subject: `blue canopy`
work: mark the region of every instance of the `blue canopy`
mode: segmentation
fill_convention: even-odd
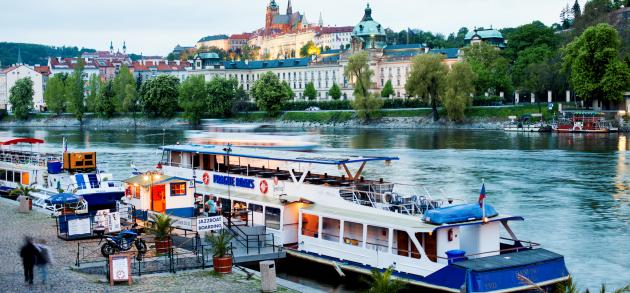
[[[435,209],[425,212],[423,221],[438,225],[456,223],[479,220],[483,219],[483,211],[479,204],[475,203],[476,204],[470,204],[458,205]],[[498,212],[489,204],[485,204],[485,216],[488,218],[497,216]]]
[[[51,204],[69,204],[78,203],[79,199],[76,195],[68,193],[62,193],[55,195],[45,200],[46,203]]]

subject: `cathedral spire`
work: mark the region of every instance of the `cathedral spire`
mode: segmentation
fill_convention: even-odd
[[[291,0],[289,0],[288,3],[287,11],[287,15],[289,15],[293,14],[292,9],[292,7]]]
[[[110,46],[109,50],[110,48],[110,53],[114,54],[113,53],[114,49],[113,45],[113,41],[110,41]]]
[[[323,21],[322,12],[320,11],[319,19],[318,23],[319,27],[323,27],[324,25]]]

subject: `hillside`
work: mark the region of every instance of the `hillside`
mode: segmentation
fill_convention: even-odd
[[[71,57],[75,57],[84,52],[92,52],[96,50],[92,49],[88,49],[75,47],[58,47],[36,44],[2,42],[1,42],[0,43],[0,67],[6,67],[17,62],[18,50],[19,49],[21,53],[23,63],[32,65],[36,64],[40,64],[42,65],[47,64],[47,60],[49,56]]]

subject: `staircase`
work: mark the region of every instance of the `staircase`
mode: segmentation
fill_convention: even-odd
[[[276,243],[277,242],[273,234],[267,232],[265,226],[241,226],[233,225],[228,229],[235,238],[231,241],[232,250],[232,254],[234,258],[234,263],[256,262],[266,260],[271,260],[286,257],[286,253],[283,248]]]

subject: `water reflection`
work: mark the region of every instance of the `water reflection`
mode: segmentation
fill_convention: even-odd
[[[616,173],[615,180],[615,185],[617,189],[617,193],[612,197],[616,200],[622,200],[626,202],[630,199],[628,196],[628,192],[630,189],[628,182],[628,175],[626,161],[626,155],[628,148],[628,143],[626,135],[620,135],[618,142],[618,153]]]

